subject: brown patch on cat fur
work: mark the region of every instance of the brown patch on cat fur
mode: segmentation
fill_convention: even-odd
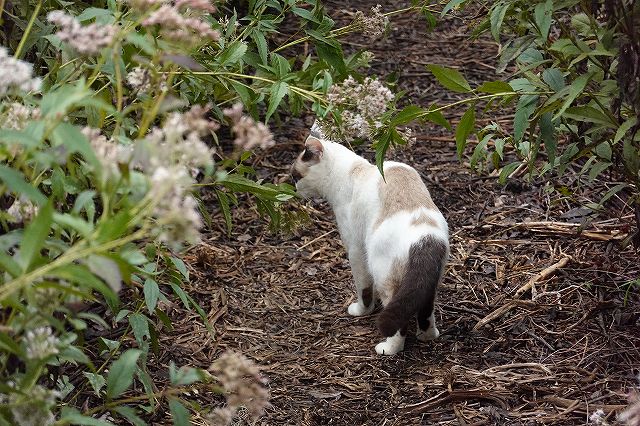
[[[369,165],[370,164],[362,162],[364,163],[359,163],[353,166],[350,171],[349,174],[354,177],[359,177],[364,175],[367,171]]]
[[[363,289],[362,290],[362,300],[365,307],[370,307],[373,302],[373,287],[367,287]]]
[[[385,170],[385,179],[380,181],[379,188],[379,196],[381,204],[381,210],[379,218],[376,222],[375,227],[379,226],[384,220],[401,211],[413,211],[420,208],[439,211],[432,199],[428,190],[419,175],[415,170],[402,166],[396,166]]]
[[[422,213],[417,217],[412,219],[411,224],[412,226],[423,225],[427,225],[435,227],[439,227],[438,223],[431,217],[423,213]]]

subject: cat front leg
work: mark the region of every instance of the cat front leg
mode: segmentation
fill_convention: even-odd
[[[374,310],[375,304],[373,288],[373,280],[368,271],[365,258],[360,252],[349,252],[349,260],[351,265],[352,273],[356,289],[357,301],[349,305],[348,310],[348,314],[355,316],[362,316],[370,314]]]

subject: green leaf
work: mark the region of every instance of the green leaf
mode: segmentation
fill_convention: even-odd
[[[553,90],[557,92],[565,87],[565,82],[564,77],[562,73],[559,69],[555,68],[548,68],[543,71],[542,77],[544,82]]]
[[[22,240],[20,250],[20,257],[18,262],[25,273],[29,270],[33,262],[39,254],[49,233],[53,218],[53,205],[51,200],[41,207],[36,217],[26,228]]]
[[[170,378],[171,384],[181,386],[190,385],[196,382],[204,380],[208,376],[206,372],[203,370],[186,366],[184,366],[179,369],[175,372],[175,366],[172,372],[174,374],[170,374]]]
[[[6,333],[2,332],[0,335],[0,349],[5,352],[16,354],[20,354],[20,346]]]
[[[589,172],[589,180],[592,181],[596,178],[612,164],[608,162],[596,162],[591,168]]]
[[[347,72],[347,68],[344,60],[344,56],[342,50],[339,46],[334,46],[326,42],[316,41],[315,46],[318,57],[334,68],[338,75],[336,77],[346,76]],[[310,35],[315,38],[310,31],[305,31]]]
[[[189,412],[187,408],[180,402],[177,399],[171,398],[169,400],[169,406],[171,413],[174,426],[191,426],[191,417]]]
[[[232,225],[232,220],[230,208],[229,199],[226,193],[217,189],[215,191],[218,202],[220,206],[220,209],[223,215],[227,229],[227,235],[231,235]]]
[[[118,299],[116,293],[88,270],[85,266],[77,264],[70,264],[55,269],[50,273],[59,278],[64,279],[77,284],[83,288],[91,288],[101,293],[112,306],[117,304]]]
[[[160,290],[158,285],[156,281],[152,279],[146,279],[144,285],[144,294],[146,306],[150,313],[153,313],[157,305],[158,300],[160,295]]]
[[[467,93],[471,91],[471,88],[469,84],[459,71],[453,69],[433,64],[429,64],[427,67],[437,79],[441,85],[450,90],[460,93]]]
[[[100,164],[86,136],[81,132],[79,128],[69,123],[62,122],[52,131],[51,139],[54,145],[59,146],[65,146],[69,151],[69,153],[73,153],[77,152],[81,154],[86,161],[96,170],[100,170]]]
[[[632,176],[637,177],[640,170],[640,150],[634,144],[632,140],[629,138],[625,139],[623,147],[623,161],[625,166],[631,175]]]
[[[90,270],[106,282],[113,291],[117,293],[120,290],[122,282],[122,277],[120,269],[117,263],[113,260],[105,256],[97,255],[91,255],[86,259],[86,263]]]
[[[188,270],[184,262],[180,258],[173,256],[172,255],[171,260],[172,262],[176,268],[188,282],[189,279],[189,275]]]
[[[76,104],[86,98],[93,95],[94,93],[86,88],[84,80],[79,80],[75,85],[67,84],[53,91],[46,93],[43,97],[41,103],[41,114],[43,117],[56,119],[61,116],[63,116]]]
[[[139,347],[142,347],[146,341],[145,342],[145,337],[150,339],[149,324],[148,319],[145,315],[138,313],[134,313],[129,316],[129,323],[132,329],[134,336]]]
[[[119,396],[131,386],[136,368],[137,361],[142,352],[136,349],[130,349],[121,354],[119,359],[113,362],[110,367],[107,379],[107,390],[106,394],[109,399]]]
[[[425,113],[427,111],[422,108],[415,105],[409,105],[396,114],[390,122],[391,126],[403,125],[409,123]]]
[[[551,25],[553,9],[553,0],[547,0],[546,2],[537,4],[534,11],[535,18],[536,24],[541,35],[543,39],[547,40]]]
[[[106,383],[106,381],[102,375],[96,373],[86,372],[86,371],[82,373],[87,379],[94,390],[95,394],[99,397],[101,396],[100,392],[102,388]]]
[[[490,15],[491,33],[496,41],[500,42],[500,29],[502,25],[505,16],[508,10],[511,6],[511,2],[506,3],[501,1],[496,5],[492,8]]]
[[[74,413],[68,413],[62,416],[59,423],[64,424],[69,424],[87,426],[114,426],[114,423],[106,421],[83,415],[78,412]]]
[[[189,304],[189,299],[187,295],[184,291],[179,285],[174,283],[170,283],[170,285],[175,294],[180,298],[182,302],[186,309],[189,309],[190,303]]]
[[[313,14],[312,12],[306,9],[299,7],[293,7],[291,11],[296,15],[301,17],[305,19],[319,24],[320,22]]]
[[[265,121],[268,121],[271,116],[275,111],[280,104],[283,98],[289,91],[289,87],[287,83],[280,81],[271,86],[269,104],[268,109],[266,115]]]
[[[47,198],[35,187],[25,181],[24,176],[19,171],[1,164],[0,165],[0,179],[11,191],[17,195],[23,195],[27,197],[32,201],[39,205],[43,205],[47,202]]]
[[[259,55],[263,65],[266,65],[268,62],[268,46],[267,41],[262,31],[256,30],[252,32],[252,37],[256,46]]]
[[[458,157],[462,160],[462,155],[466,146],[467,139],[474,129],[475,125],[475,105],[472,105],[464,114],[461,119],[457,126],[455,135],[456,139],[456,145]]]
[[[222,53],[219,58],[219,62],[220,66],[232,65],[237,62],[243,57],[247,50],[247,45],[242,42],[238,40],[234,42],[224,49]]]
[[[620,141],[629,130],[630,129],[637,123],[637,117],[632,117],[625,121],[618,129],[614,137],[614,143],[616,143]]]
[[[467,0],[450,0],[445,6],[441,12],[440,15],[441,18],[447,13],[451,10],[455,8],[465,2]]]
[[[519,162],[513,162],[503,167],[500,173],[499,177],[499,181],[501,184],[505,184],[509,176],[519,167],[521,163]]]
[[[143,419],[138,416],[136,410],[132,407],[125,405],[121,405],[112,409],[119,414],[135,426],[146,426],[147,424]]]
[[[65,214],[54,213],[53,220],[54,218],[54,222],[65,227],[70,228],[76,231],[86,238],[90,237],[93,231],[93,224],[86,221],[82,218],[65,213]]]
[[[524,95],[520,97],[514,117],[514,140],[517,142],[521,141],[528,126],[530,117],[536,107],[538,99],[538,95]]]
[[[35,148],[40,145],[40,141],[30,134],[24,131],[15,130],[11,129],[0,129],[0,141],[11,143],[15,143],[20,145],[26,148]]]
[[[611,161],[612,157],[612,150],[611,146],[608,141],[606,141],[596,146],[595,151],[596,155],[602,159],[609,161]]]
[[[604,125],[611,128],[615,128],[617,124],[612,122],[609,116],[600,110],[590,106],[578,106],[576,107],[571,107],[567,108],[564,114],[564,117],[579,121],[589,122]]]
[[[557,147],[557,141],[554,134],[554,125],[552,119],[552,112],[547,112],[541,116],[538,124],[540,128],[540,132],[545,148],[548,158],[548,163],[553,164],[555,160],[556,151]]]
[[[451,126],[449,122],[445,117],[441,111],[433,111],[438,107],[434,104],[429,107],[428,112],[424,117],[424,119],[436,124],[444,127],[449,130],[451,130]]]
[[[505,93],[511,93],[515,90],[507,83],[502,81],[493,81],[491,82],[485,82],[477,88],[477,91],[484,93],[492,94]]]
[[[10,256],[2,250],[0,253],[0,267],[5,271],[9,273],[13,278],[17,277],[22,274],[22,269],[18,263],[14,260],[12,256]]]
[[[586,86],[593,76],[595,74],[592,72],[588,72],[590,73],[580,75],[579,77],[575,79],[573,83],[570,85],[568,95],[559,111],[554,115],[553,120],[554,122],[558,119],[580,94],[582,94]]]

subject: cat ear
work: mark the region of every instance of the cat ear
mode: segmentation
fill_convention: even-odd
[[[318,160],[322,157],[324,149],[322,143],[317,137],[309,136],[305,143],[305,153],[302,158],[306,161],[313,159],[317,159]]]

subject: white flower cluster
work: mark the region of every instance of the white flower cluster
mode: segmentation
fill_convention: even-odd
[[[267,126],[261,122],[257,122],[251,117],[243,114],[243,104],[237,103],[231,107],[223,110],[224,115],[229,118],[231,125],[231,130],[235,138],[233,143],[239,148],[246,151],[259,147],[265,149],[275,144],[273,136],[271,132]]]
[[[188,12],[200,14],[215,12],[215,8],[209,1],[203,0],[178,0],[171,4],[162,4],[164,2],[155,2],[155,4],[161,4],[159,8],[153,11],[147,18],[143,20],[142,25],[146,27],[158,25],[161,34],[164,38],[178,42],[193,43],[197,43],[205,39],[218,40],[220,36],[219,32],[211,28],[210,24],[205,21],[199,16],[185,16]],[[131,1],[132,6],[145,10],[139,6],[145,1],[138,1]]]
[[[161,128],[154,128],[140,146],[136,148],[135,163],[150,179],[150,196],[154,205],[153,215],[157,220],[160,230],[159,240],[170,244],[180,241],[197,242],[199,235],[199,230],[202,226],[202,220],[197,209],[197,203],[190,191],[193,181],[190,173],[198,168],[213,166],[213,150],[204,143],[201,138],[219,129],[219,124],[204,117],[209,108],[195,105],[188,112],[170,114]]]
[[[209,369],[220,383],[225,390],[227,407],[215,409],[210,415],[209,421],[214,425],[226,425],[230,423],[240,408],[244,407],[253,421],[257,420],[263,413],[269,402],[269,392],[265,385],[265,381],[261,376],[259,370],[253,362],[241,354],[229,351],[220,356]]]
[[[128,86],[140,93],[145,93],[150,92],[151,88],[152,88],[151,84],[153,81],[153,76],[151,70],[140,66],[139,66],[132,69],[126,76],[126,81]],[[160,79],[160,90],[165,90],[167,86],[166,83],[166,76],[163,74],[161,74]]]
[[[389,103],[394,97],[393,93],[379,81],[369,77],[365,78],[362,84],[357,82],[351,75],[340,84],[332,86],[327,96],[330,104],[343,110],[341,114],[342,122],[338,125],[324,120],[319,122],[319,125],[328,136],[343,139],[348,142],[358,139],[366,139],[383,126],[380,116],[386,112]]]
[[[15,200],[6,213],[12,218],[11,221],[15,223],[24,223],[29,222],[37,215],[38,211],[38,207],[28,199],[21,197]]]
[[[40,79],[32,76],[33,71],[32,64],[14,58],[9,56],[6,48],[0,46],[0,98],[9,95],[39,90],[41,82]]]
[[[57,391],[46,388],[40,385],[35,385],[29,389],[27,394],[12,393],[9,398],[9,404],[11,408],[11,413],[17,425],[28,425],[49,426],[55,424],[55,417],[51,411],[60,395]]]
[[[110,139],[108,140],[105,136],[101,134],[100,130],[89,127],[85,127],[81,131],[88,139],[102,167],[105,180],[120,177],[120,165],[130,164],[133,154],[133,147],[120,144]]]
[[[37,120],[40,116],[40,112],[39,108],[33,108],[16,102],[12,102],[8,106],[4,114],[0,118],[0,128],[19,130],[24,129],[30,120]]]
[[[381,5],[379,4],[371,8],[371,14],[368,16],[361,11],[357,11],[355,17],[356,23],[361,24],[363,34],[371,38],[376,38],[384,33],[387,23],[387,19],[381,12]]]
[[[26,352],[26,358],[33,360],[41,360],[59,353],[58,346],[60,342],[58,338],[53,334],[50,327],[40,327],[33,330],[27,331],[24,337],[24,341]]]
[[[102,49],[111,43],[117,30],[112,25],[102,25],[94,23],[84,26],[72,16],[67,14],[61,10],[51,11],[47,16],[47,20],[59,27],[58,31],[54,34],[62,41],[68,44],[80,54],[90,56],[99,54]]]

